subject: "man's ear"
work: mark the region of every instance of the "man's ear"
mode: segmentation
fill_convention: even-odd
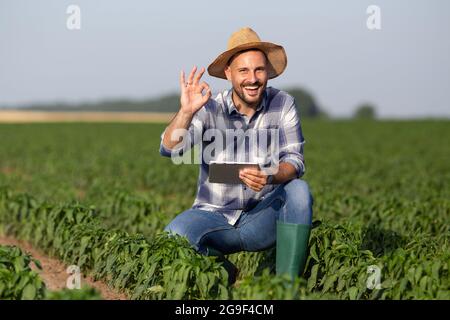
[[[227,66],[226,66],[224,70],[226,77],[228,81],[231,81],[231,69],[229,65]]]

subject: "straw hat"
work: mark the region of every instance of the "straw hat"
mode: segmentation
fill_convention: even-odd
[[[210,64],[208,68],[208,73],[212,76],[224,79],[227,79],[224,70],[228,62],[232,56],[241,51],[252,49],[258,49],[264,52],[268,59],[268,73],[269,79],[277,77],[285,70],[287,63],[287,57],[283,47],[269,42],[262,42],[256,32],[249,27],[245,27],[232,34],[229,39],[227,50],[218,56],[213,63]]]

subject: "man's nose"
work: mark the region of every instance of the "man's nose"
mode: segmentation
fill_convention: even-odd
[[[258,78],[256,76],[256,72],[250,72],[249,74],[249,78],[248,80],[252,83],[254,83],[258,81]]]

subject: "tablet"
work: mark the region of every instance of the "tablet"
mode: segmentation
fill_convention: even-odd
[[[212,183],[237,184],[245,184],[239,177],[239,170],[246,168],[253,168],[258,169],[260,168],[259,164],[255,163],[245,162],[219,162],[211,161],[209,165],[209,182]]]

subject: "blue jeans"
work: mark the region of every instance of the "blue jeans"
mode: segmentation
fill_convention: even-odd
[[[241,251],[262,251],[274,246],[276,242],[276,221],[288,223],[312,225],[312,211],[313,199],[306,181],[295,179],[277,187],[265,196],[254,208],[247,212],[243,212],[234,226],[229,224],[226,219],[221,213],[195,209],[189,209],[176,216],[164,230],[186,237],[197,251],[203,254],[207,254],[207,247],[211,247],[225,254],[229,254]]]

